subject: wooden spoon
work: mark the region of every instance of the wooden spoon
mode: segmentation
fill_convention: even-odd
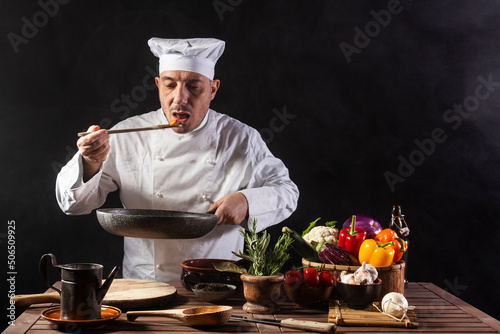
[[[111,134],[123,133],[132,132],[144,131],[161,129],[178,127],[182,127],[182,123],[178,124],[172,124],[174,125],[166,124],[158,125],[146,127],[130,128],[119,129],[111,130],[107,130],[108,133]],[[78,132],[78,137],[82,137],[92,133],[93,132],[80,132],[79,134]]]
[[[149,316],[173,318],[182,321],[191,326],[219,326],[225,324],[230,319],[233,308],[230,306],[204,306],[200,307],[193,307],[184,309],[162,310],[140,311],[131,311],[127,312],[127,320],[132,321],[140,316]]]

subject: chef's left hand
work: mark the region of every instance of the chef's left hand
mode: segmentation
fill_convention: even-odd
[[[219,217],[217,225],[238,225],[245,220],[248,216],[248,203],[246,197],[241,193],[237,192],[225,196],[216,201],[210,208],[209,211],[216,210],[214,214]]]

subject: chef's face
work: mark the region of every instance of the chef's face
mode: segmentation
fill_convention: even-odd
[[[174,128],[174,131],[181,133],[187,133],[198,127],[201,123],[209,109],[210,102],[215,96],[220,84],[220,80],[210,80],[206,77],[197,73],[185,71],[164,71],[155,79],[159,92],[160,103],[168,121],[171,122],[175,119],[183,123],[183,127]]]

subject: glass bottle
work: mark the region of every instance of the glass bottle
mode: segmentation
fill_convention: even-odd
[[[393,205],[391,216],[391,221],[389,227],[390,228],[395,231],[399,238],[403,239],[406,244],[406,250],[403,256],[403,261],[405,262],[404,285],[406,289],[408,285],[407,275],[408,269],[408,248],[409,242],[408,238],[410,231],[404,218],[404,216],[401,212],[401,207],[398,205]]]

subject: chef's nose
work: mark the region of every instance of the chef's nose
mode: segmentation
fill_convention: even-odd
[[[177,104],[184,104],[187,102],[188,98],[189,91],[188,90],[184,85],[178,85],[176,88],[176,89],[173,102]]]

